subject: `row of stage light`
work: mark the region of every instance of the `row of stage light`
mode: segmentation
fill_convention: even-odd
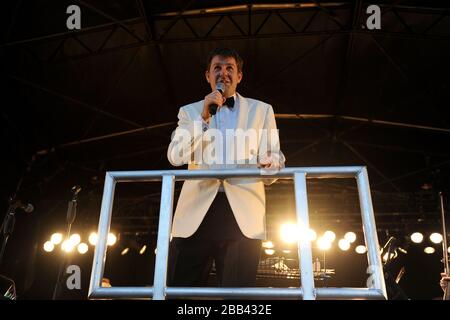
[[[50,240],[46,241],[43,246],[45,252],[53,252],[58,245],[62,251],[66,253],[71,253],[75,251],[81,254],[85,254],[89,251],[89,247],[87,243],[81,242],[81,238],[80,234],[76,233],[72,234],[68,239],[63,240],[63,235],[60,233],[55,233],[51,235]],[[97,233],[91,232],[89,236],[87,241],[90,245],[95,247],[97,243],[98,239]],[[109,233],[107,239],[107,246],[114,246],[118,240],[117,241],[117,236],[113,233]],[[144,254],[147,249],[147,245],[143,244],[139,249],[139,254]],[[121,255],[126,255],[129,251],[131,247],[126,247],[121,250]]]
[[[63,235],[60,233],[53,233],[48,241],[44,243],[43,247],[46,252],[52,252],[59,244],[61,249],[61,250],[67,253],[70,253],[76,250],[81,254],[85,254],[89,249],[89,247],[87,243],[81,241],[81,236],[77,233],[71,234],[69,238],[63,239]],[[109,233],[107,239],[107,245],[111,246],[115,245],[117,241],[117,236],[113,233]],[[88,238],[88,242],[91,246],[95,246],[98,240],[98,235],[93,231]]]
[[[304,239],[313,243],[316,242],[314,248],[324,251],[330,250],[336,239],[336,235],[333,231],[327,230],[319,237],[317,236],[317,232],[311,228],[304,230],[294,223],[286,223],[280,226],[280,235],[283,242],[290,244],[296,243]],[[343,251],[348,251],[356,240],[357,236],[354,232],[347,232],[343,237],[337,241],[339,249]],[[263,246],[264,250],[267,255],[271,255],[275,254],[275,247],[272,241],[264,241]],[[410,235],[410,239],[413,243],[418,244],[422,243],[424,239],[424,235],[419,232],[415,232]],[[435,244],[439,244],[443,241],[443,237],[440,233],[434,232],[429,235],[429,240]],[[367,251],[366,245],[359,245],[355,246],[355,252],[359,254],[365,254]],[[423,249],[426,254],[433,254],[435,251],[435,247],[428,246]],[[282,249],[282,253],[290,253],[290,250]],[[403,248],[398,248],[402,251],[406,252]],[[387,256],[382,258],[387,261]],[[450,246],[447,251],[450,253]]]
[[[331,249],[336,240],[336,236],[335,232],[328,230],[318,237],[317,232],[311,228],[303,232],[295,223],[286,223],[280,226],[279,232],[281,240],[286,244],[293,244],[304,239],[316,244],[312,247],[324,251]],[[89,251],[89,247],[87,243],[81,241],[81,236],[77,233],[72,234],[69,238],[65,239],[61,233],[53,233],[49,240],[44,243],[43,247],[46,252],[53,252],[58,245],[63,252],[70,253],[77,251],[81,254],[85,254]],[[343,237],[337,241],[339,249],[343,251],[348,251],[358,238],[354,232],[347,232]],[[266,255],[273,255],[277,252],[273,241],[263,241],[263,248]],[[424,235],[419,232],[413,232],[410,237],[412,242],[418,244],[422,243],[424,239]],[[429,237],[430,241],[435,244],[440,244],[443,240],[442,234],[437,233],[432,233]],[[114,246],[117,241],[117,236],[113,233],[108,233],[107,246]],[[93,232],[89,235],[87,242],[92,246],[96,245],[98,238],[97,233]],[[365,245],[360,244],[355,247],[355,252],[359,254],[365,254],[367,250]],[[430,254],[434,253],[435,249],[428,245],[424,250],[425,253]],[[148,245],[142,245],[138,250],[141,255],[145,253]],[[121,252],[121,255],[126,255],[129,251],[131,247],[124,247]],[[290,249],[282,248],[280,251],[286,254],[290,253]]]

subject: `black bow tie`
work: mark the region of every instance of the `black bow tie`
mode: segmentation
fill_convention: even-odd
[[[231,109],[234,107],[235,101],[233,96],[228,98],[227,98],[223,105],[226,106]]]

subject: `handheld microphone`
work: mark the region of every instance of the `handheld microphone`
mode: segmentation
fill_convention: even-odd
[[[211,116],[216,114],[218,107],[218,105],[216,104],[211,104],[209,107],[209,111],[211,115]],[[217,90],[223,95],[224,88],[224,84],[222,82],[218,82],[217,84],[216,82],[216,90]]]

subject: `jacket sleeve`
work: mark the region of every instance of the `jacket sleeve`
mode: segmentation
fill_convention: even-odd
[[[202,119],[200,114],[195,118],[191,117],[185,109],[185,106],[179,109],[178,118],[178,125],[172,135],[171,141],[168,148],[167,155],[169,162],[174,166],[180,166],[188,163],[194,160],[195,151],[201,151],[201,144],[203,133],[203,128],[206,124]]]
[[[276,173],[281,169],[285,167],[285,162],[286,160],[284,155],[280,149],[279,131],[278,131],[272,106],[268,105],[263,127],[263,131],[258,152],[258,156],[260,159],[264,157],[270,156],[272,163],[271,169],[262,169],[264,174],[270,175]],[[264,182],[267,186],[273,183],[278,179],[265,179]]]

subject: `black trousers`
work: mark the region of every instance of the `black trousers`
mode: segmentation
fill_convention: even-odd
[[[255,285],[256,275],[260,257],[261,240],[247,238],[241,233],[224,192],[219,192],[197,231],[190,238],[173,238],[170,244],[168,278],[168,286],[199,287],[206,286],[213,263],[216,267],[218,286],[225,287],[251,287]]]

